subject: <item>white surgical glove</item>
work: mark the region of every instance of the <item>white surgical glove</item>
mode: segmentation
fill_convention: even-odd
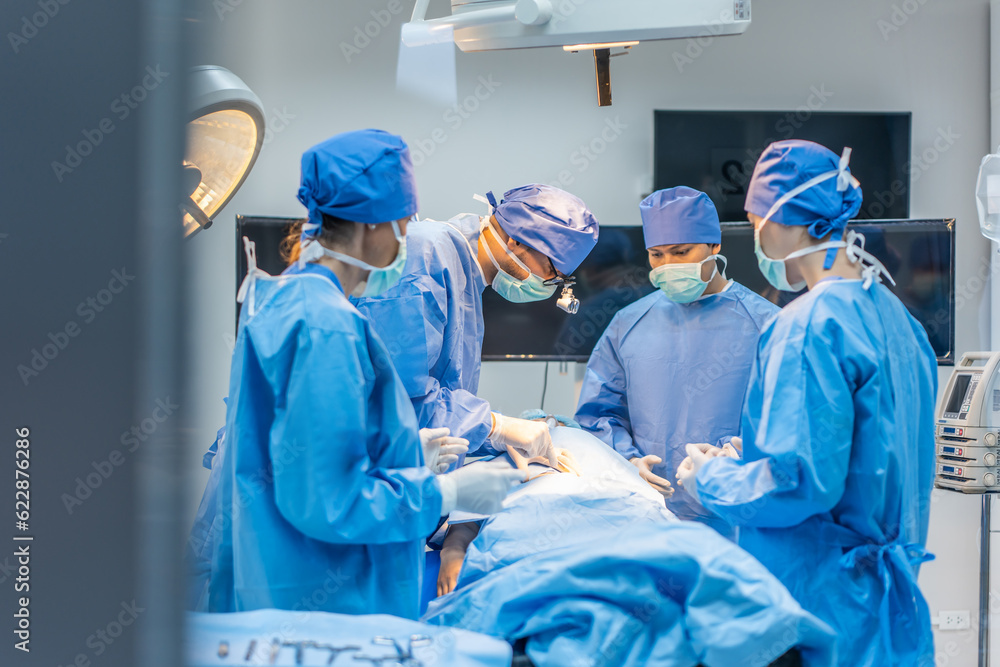
[[[513,487],[526,479],[526,472],[511,467],[503,460],[464,466],[455,471],[437,477],[442,495],[442,506],[441,515],[445,516],[456,510],[478,514],[492,514],[500,511],[504,499]]]
[[[653,455],[648,455],[643,457],[633,457],[629,462],[637,468],[641,477],[652,487],[666,498],[673,496],[674,490],[670,482],[666,479],[654,474],[650,469],[663,461],[660,457]]]
[[[742,459],[742,439],[739,437],[733,437],[730,442],[728,442],[723,446],[721,456],[737,459]]]
[[[542,457],[554,468],[558,468],[558,455],[552,442],[549,427],[545,422],[532,421],[509,417],[493,412],[494,425],[489,437],[496,443],[505,447],[510,447],[517,450],[528,459]]]
[[[444,473],[452,463],[458,461],[460,455],[467,452],[469,443],[466,439],[455,437],[450,437],[450,428],[438,428],[436,429],[420,429],[419,433],[424,455],[426,467],[436,474]]]
[[[679,482],[691,496],[700,502],[697,490],[697,482],[696,478],[698,470],[710,459],[719,454],[715,454],[711,450],[722,451],[715,447],[688,443],[685,448],[687,456],[678,467],[676,476]],[[710,447],[709,451],[705,451],[702,447]]]

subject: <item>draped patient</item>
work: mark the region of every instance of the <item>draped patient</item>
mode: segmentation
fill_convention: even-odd
[[[528,459],[509,449],[506,456],[515,466],[528,471],[527,481],[511,493],[511,499],[532,496],[544,507],[553,507],[554,495],[563,500],[570,495],[597,502],[588,503],[588,510],[603,514],[599,508],[606,503],[628,502],[645,514],[652,512],[657,519],[669,520],[675,517],[665,508],[663,497],[642,480],[637,470],[616,452],[605,445],[596,437],[580,429],[573,420],[567,417],[547,415],[540,411],[531,411],[521,416],[537,421],[548,421],[559,461],[558,469],[539,460]],[[479,534],[482,523],[477,517],[454,516],[441,549],[441,564],[437,584],[437,595],[443,595],[455,589],[469,545]]]

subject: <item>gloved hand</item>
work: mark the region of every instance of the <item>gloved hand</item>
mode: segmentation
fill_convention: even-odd
[[[456,510],[479,514],[492,514],[502,509],[502,502],[511,489],[526,478],[526,472],[511,467],[504,461],[492,461],[488,463],[464,466],[455,471],[438,476],[442,497],[442,506],[441,515],[445,516]]]
[[[552,441],[547,423],[509,417],[493,412],[494,425],[489,438],[501,446],[514,448],[527,458],[542,457],[554,468],[558,467],[558,456]]]
[[[710,457],[720,456],[723,455],[724,449],[707,443],[690,443],[702,453],[706,454]]]
[[[712,458],[715,454],[703,450],[701,445],[688,443],[685,448],[687,456],[678,467],[676,476],[680,485],[693,497],[700,502],[697,491],[697,485],[696,476],[698,471],[706,462]],[[716,447],[708,446],[712,450],[722,451]]]
[[[721,456],[737,459],[741,459],[743,450],[742,443],[742,439],[739,437],[733,437],[730,442],[727,443],[723,446]]]
[[[577,476],[581,476],[577,462],[569,450],[556,448],[556,452],[559,464],[556,468],[559,472],[575,474]],[[541,457],[537,457],[533,459],[526,458],[517,450],[509,446],[506,449],[508,454],[515,466],[520,470],[529,471],[528,464],[535,463],[540,463],[548,465],[547,461]]]
[[[569,450],[563,449],[556,449],[559,462],[559,470],[562,472],[573,474],[579,477],[581,473],[575,458]]]
[[[424,455],[426,467],[436,474],[444,473],[452,463],[458,461],[460,455],[467,452],[469,443],[467,439],[455,437],[450,437],[450,428],[438,428],[436,429],[420,429],[419,433]]]
[[[639,471],[640,476],[652,487],[666,498],[668,498],[673,495],[674,489],[668,480],[659,476],[654,474],[650,469],[663,461],[660,457],[653,455],[648,455],[643,457],[635,457],[630,459],[630,463],[636,467]]]

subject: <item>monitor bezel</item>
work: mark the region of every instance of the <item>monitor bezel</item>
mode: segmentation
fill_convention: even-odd
[[[242,241],[243,231],[247,224],[262,223],[285,227],[301,221],[302,217],[247,215],[236,214],[235,240],[237,252],[236,275],[235,274],[237,290],[247,270],[246,258]],[[919,219],[868,219],[851,221],[850,226],[854,228],[876,225],[901,225],[914,226],[925,225],[946,226],[951,233],[950,263],[950,280],[954,288],[956,278],[955,253],[955,218],[921,218]],[[510,355],[482,354],[481,361],[520,361],[574,363],[586,363],[591,355],[524,354]],[[955,299],[953,294],[949,304],[949,321],[951,325],[948,330],[949,354],[937,358],[938,366],[955,366]],[[721,222],[724,235],[726,230],[746,230],[751,228],[751,223],[747,221]],[[608,228],[620,228],[635,227],[635,225],[607,225]],[[239,307],[237,307],[234,327],[238,325]]]
[[[849,225],[853,228],[876,225],[903,224],[913,226],[924,225],[947,226],[951,235],[950,279],[953,288],[955,284],[955,218],[922,218],[920,219],[868,219],[851,221]],[[520,354],[512,355],[482,354],[481,361],[524,361],[570,363],[587,363],[591,355]],[[948,332],[949,350],[947,355],[936,358],[939,366],[955,366],[955,299],[953,294],[949,304],[949,321],[951,325]],[[751,224],[748,220],[737,222],[721,222],[724,235],[726,230],[751,229]],[[636,227],[633,225],[606,225],[607,228]]]

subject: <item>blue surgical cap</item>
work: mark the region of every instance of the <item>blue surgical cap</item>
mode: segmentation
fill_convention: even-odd
[[[721,243],[721,229],[717,209],[706,193],[684,186],[656,191],[640,203],[644,237],[647,249],[655,246],[698,243],[715,244]]]
[[[507,191],[500,205],[495,205],[494,215],[503,230],[511,237],[550,258],[556,269],[566,275],[572,274],[588,255],[597,243],[599,231],[598,221],[579,198],[567,192],[548,185],[532,184]]]
[[[323,214],[358,223],[377,224],[409,217],[417,212],[418,206],[415,181],[409,150],[402,138],[381,130],[369,129],[339,134],[307,150],[301,159],[301,183],[297,196],[298,200],[309,209],[309,221],[303,226],[302,241],[317,236],[321,228]]]
[[[849,220],[857,214],[862,204],[862,193],[848,168],[849,149],[842,158],[817,143],[801,140],[786,140],[770,144],[759,158],[748,186],[745,208],[747,212],[763,217],[767,216],[773,205],[786,193],[814,178],[830,172],[839,173],[800,193],[784,203],[771,217],[770,221],[789,226],[807,226],[810,236],[820,239],[833,232],[835,239],[839,239]]]

